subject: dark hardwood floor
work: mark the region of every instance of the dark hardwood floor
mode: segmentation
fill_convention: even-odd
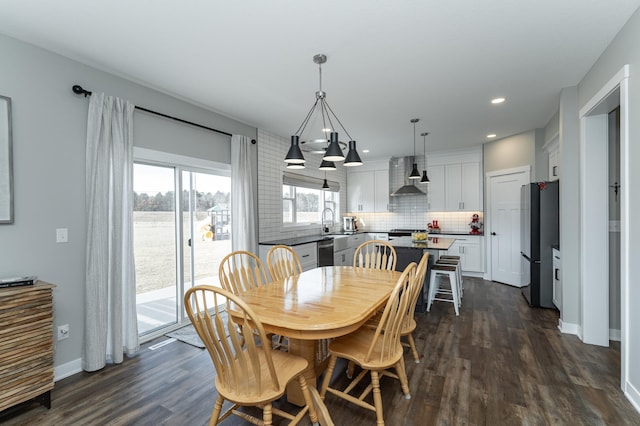
[[[450,304],[436,303],[431,313],[419,314],[415,339],[422,358],[420,364],[414,364],[409,353],[405,356],[412,398],[405,401],[397,381],[387,377],[381,380],[386,425],[640,425],[640,416],[620,391],[620,347],[615,342],[608,348],[584,345],[574,336],[560,334],[557,328],[558,314],[552,310],[529,308],[518,289],[478,279],[466,279],[461,315],[456,317]],[[152,351],[147,348],[162,338],[144,346],[140,354],[117,366],[110,366],[96,373],[81,373],[56,383],[50,410],[34,404],[12,417],[1,419],[8,425],[206,425],[216,397],[213,366],[206,351],[177,341]],[[327,395],[326,403],[336,425],[375,424],[375,414]],[[337,368],[333,381],[345,381],[343,369]],[[236,418],[229,418],[225,425],[240,425],[246,423]],[[281,406],[288,407],[287,402],[280,400]],[[307,417],[302,424],[310,424]],[[274,417],[275,424],[282,419]]]

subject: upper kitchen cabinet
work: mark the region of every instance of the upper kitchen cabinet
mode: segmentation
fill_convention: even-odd
[[[480,165],[477,161],[471,163],[449,164],[445,165],[445,211],[474,211],[481,210],[480,198],[481,184]]]
[[[543,149],[547,152],[548,156],[548,180],[551,181],[558,180],[560,175],[560,157],[559,136],[560,135],[556,134],[544,144]]]
[[[385,163],[374,163],[366,165],[373,170],[362,170],[365,166],[356,171],[349,171],[347,177],[347,189],[348,211],[352,213],[363,212],[387,212],[389,204],[389,178],[388,165]],[[382,166],[388,166],[383,168]]]
[[[482,211],[483,189],[482,164],[482,154],[480,149],[474,149],[469,151],[452,153],[437,153],[430,156],[428,162],[428,172],[430,180],[428,192],[428,207],[430,211]]]
[[[429,181],[427,192],[427,207],[429,211],[445,211],[445,165],[435,165],[429,167],[428,171]]]

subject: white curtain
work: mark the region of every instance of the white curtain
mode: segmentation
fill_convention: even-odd
[[[231,139],[231,203],[232,225],[232,249],[249,251],[257,254],[258,245],[257,224],[257,146],[251,142],[251,138],[240,135],[233,135]]]
[[[133,193],[133,117],[134,105],[122,99],[95,93],[91,97],[89,106],[86,148],[86,216],[87,226],[85,288],[85,327],[83,351],[83,370],[90,371],[101,369],[108,362],[119,363],[123,361],[123,354],[133,354],[139,350],[136,311],[136,290],[133,251],[133,226],[132,215]]]

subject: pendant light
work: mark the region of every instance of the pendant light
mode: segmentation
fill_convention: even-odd
[[[326,176],[326,171],[324,174],[324,181],[322,186],[322,190],[328,190],[330,189],[330,185],[329,187],[328,182]]]
[[[430,133],[426,132],[420,133],[422,137],[423,135],[424,144],[423,149],[424,147],[424,155],[425,167],[423,171],[422,177],[419,183],[423,184],[428,183],[430,182],[428,177],[427,174],[426,168],[427,164],[426,149],[426,136]]]
[[[356,149],[356,141],[352,140],[353,141],[349,141],[349,149],[344,165],[346,167],[361,166],[363,163]]]
[[[326,162],[345,161],[345,166],[357,166],[363,164],[356,150],[356,144],[326,101],[326,94],[322,89],[322,64],[328,60],[325,54],[318,54],[313,57],[313,62],[319,65],[319,90],[315,93],[316,98],[315,102],[296,132],[291,138],[291,146],[285,158],[285,162],[289,164],[302,164],[304,169],[304,164],[305,160],[299,145],[306,142],[300,142],[300,137],[305,130],[311,119],[316,113],[321,115],[322,123],[322,130],[323,134],[322,139],[327,141],[327,146],[323,158]],[[349,138],[349,155],[346,161],[341,145],[346,146],[344,143],[339,141],[339,136],[334,123],[339,125]],[[329,133],[329,139],[326,138],[326,133]]]
[[[408,178],[411,179],[420,179],[421,177],[417,167],[417,163],[415,163],[416,139],[416,123],[420,121],[419,120],[418,118],[415,118],[410,120],[411,123],[413,123],[414,131],[414,135],[413,139],[414,145],[414,160],[413,167],[411,173]]]
[[[319,167],[319,170],[328,171],[335,171],[336,169],[335,163],[331,161],[323,160],[322,161]]]

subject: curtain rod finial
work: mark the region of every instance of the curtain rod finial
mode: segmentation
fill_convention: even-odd
[[[72,87],[72,91],[76,94],[79,95],[83,95],[86,97],[91,95],[93,93],[84,89],[79,85],[75,85]]]

